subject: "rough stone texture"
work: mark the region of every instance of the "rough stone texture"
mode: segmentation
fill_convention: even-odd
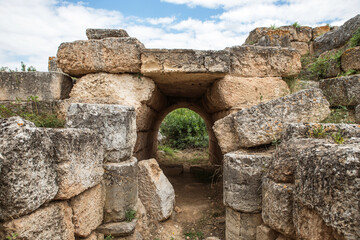
[[[293,48],[295,48],[301,55],[301,56],[305,55],[309,53],[309,47],[308,43],[304,42],[291,42],[290,46]]]
[[[269,30],[269,28],[263,27],[258,27],[260,28],[256,28],[249,33],[249,35],[245,41],[245,45],[253,45],[259,42],[260,38]]]
[[[289,31],[280,29],[274,29],[276,30],[269,29],[259,40],[257,44],[261,46],[272,46],[289,47],[290,45],[291,38],[290,33]]]
[[[177,49],[173,50],[159,49],[145,49],[142,53],[141,58],[142,62],[141,73],[153,79],[161,91],[168,96],[196,97],[200,97],[215,80],[225,76],[225,74],[229,72],[229,51],[211,51],[189,50],[181,50]]]
[[[76,128],[88,128],[96,130],[101,137],[102,142],[104,149],[104,162],[119,162],[127,159],[132,155],[136,140],[136,124],[134,108],[118,105],[90,104],[74,103],[70,105],[67,116],[67,121],[66,126]]]
[[[101,182],[104,171],[102,166],[103,162],[103,154],[101,142],[97,134],[93,130],[85,129],[77,129],[69,128],[67,129],[50,129],[47,131],[53,143],[54,151],[54,159],[56,163],[57,182],[59,189],[55,199],[69,199],[85,190],[94,186]]]
[[[360,170],[360,138],[349,139],[348,144],[322,143],[314,144],[303,150],[302,154],[299,156],[298,165],[295,178],[295,195],[298,201],[303,205],[310,208],[314,208],[327,225],[332,227],[343,234],[346,239],[356,239],[360,238],[360,218],[359,199],[360,187],[358,174]]]
[[[174,190],[172,186],[166,177],[163,173],[155,159],[151,159],[145,160],[139,162],[138,167],[139,165],[139,196],[147,211],[159,221],[165,220],[171,216],[174,207],[175,201],[175,194]]]
[[[72,218],[72,211],[66,202],[57,202],[49,205],[21,218],[0,224],[0,239],[6,239],[5,237],[13,233],[17,233],[19,236],[15,239],[31,240],[35,239],[70,240],[74,240],[74,230],[71,218]]]
[[[294,222],[296,233],[297,238],[305,240],[335,240],[334,234],[331,227],[326,226],[322,219],[315,210],[302,206],[296,203],[294,206]]]
[[[238,135],[236,131],[234,131],[235,127],[234,118],[236,114],[237,113],[233,113],[215,122],[213,127],[214,133],[216,136],[219,145],[223,154],[230,152],[235,151],[241,147],[239,141]]]
[[[91,233],[88,237],[84,238],[76,238],[76,240],[104,240],[104,236],[105,238],[104,234],[95,232]]]
[[[137,223],[137,219],[135,219],[130,222],[123,221],[125,222],[110,223],[104,224],[98,227],[97,230],[97,231],[106,235],[111,234],[111,235],[116,237],[127,236],[131,234],[135,231],[135,228]]]
[[[272,47],[250,46],[236,46],[227,49],[230,51],[231,68],[230,71],[232,75],[238,76],[249,77],[261,77],[282,76],[284,77],[289,76],[296,75],[300,72],[301,68],[301,64],[300,59],[301,55],[294,49]]]
[[[275,140],[280,138],[281,133],[285,127],[284,122],[318,122],[326,118],[330,112],[329,106],[320,89],[307,89],[287,96],[264,103],[262,103],[251,108],[242,110],[234,114],[234,123],[238,137],[240,147],[251,147],[270,143]],[[218,132],[214,131],[218,139],[222,138],[223,136],[216,134]]]
[[[13,100],[20,99],[26,101],[29,96],[37,96],[39,101],[46,100],[55,100],[68,98],[70,92],[73,85],[72,80],[69,76],[56,72],[0,72],[0,100]]]
[[[309,42],[312,38],[312,28],[307,26],[305,26],[295,27],[291,25],[289,26],[282,26],[278,28],[280,30],[284,30],[289,31],[291,36],[290,40],[292,41],[305,42]]]
[[[360,46],[352,48],[351,48],[347,50],[342,54],[341,59],[341,66],[342,68],[345,72],[349,70],[360,70]]]
[[[56,57],[52,56],[54,57],[49,57],[48,62],[48,71],[51,72],[62,72],[60,68],[57,67],[57,61]]]
[[[358,75],[353,75],[349,76],[336,78],[320,80],[320,88],[323,92],[329,102],[332,106],[355,106],[360,104],[360,74],[356,74]]]
[[[94,39],[101,39],[113,37],[120,38],[129,37],[128,33],[123,29],[86,29],[86,35],[89,40]]]
[[[265,224],[269,226],[273,229],[287,236],[291,237],[295,237],[295,231],[293,221],[293,185],[289,184],[284,184],[276,183],[267,178],[264,177],[262,187],[262,218]]]
[[[360,15],[356,15],[356,16],[350,19],[337,29],[326,33],[323,35],[319,37],[314,40],[314,49],[317,54],[320,54],[328,50],[334,49],[342,46],[346,44],[346,42],[350,39],[353,34],[360,26]]]
[[[145,104],[143,104],[137,109],[136,110],[136,123],[137,131],[147,131],[153,128],[153,122],[157,115],[157,112],[156,112],[151,108]]]
[[[81,237],[86,237],[90,235],[92,231],[96,229],[102,222],[103,218],[103,209],[105,201],[105,188],[100,184],[94,187],[71,199],[70,204],[73,211],[73,218],[72,218],[75,230],[75,235]]]
[[[312,34],[313,34],[312,40],[316,39],[316,38],[321,36],[326,33],[330,31],[330,26],[326,25],[324,26],[322,26],[313,28]]]
[[[278,234],[273,230],[267,226],[265,225],[261,225],[257,227],[256,232],[256,240],[275,240]]]
[[[1,175],[2,166],[5,161],[5,159],[0,152],[0,173]]]
[[[261,188],[263,172],[271,160],[271,155],[247,155],[243,153],[238,153],[234,152],[232,153],[225,154],[224,159],[223,171],[224,191],[224,204],[234,210],[246,213],[257,213],[261,212]]]
[[[216,81],[207,91],[205,97],[205,103],[210,112],[216,112],[226,110],[235,107],[240,109],[250,107],[260,103],[260,102],[264,102],[287,95],[290,92],[287,84],[279,77],[252,78],[238,77],[229,75],[224,78]]]
[[[106,196],[104,210],[104,223],[119,222],[125,220],[125,212],[134,208],[137,202],[138,196],[138,180],[137,176],[138,172],[137,163],[137,159],[133,157],[129,160],[121,163],[112,163],[104,164],[105,173],[104,176],[104,182],[106,190]]]
[[[19,117],[13,117],[6,119],[0,119],[0,151],[4,159],[3,160],[0,178],[0,220],[3,221],[20,217],[35,210],[45,203],[53,199],[58,191],[58,186],[56,182],[56,174],[52,152],[52,143],[45,130],[41,128],[37,128],[34,124]]]
[[[256,227],[262,224],[261,214],[257,214],[245,213],[238,212],[228,207],[226,209],[226,240],[256,240]]]
[[[62,69],[62,71],[72,76],[80,76],[92,73],[104,72],[113,73],[136,73],[140,72],[141,61],[140,56],[141,51],[144,47],[143,44],[136,39],[128,37],[129,38],[107,38],[99,40],[76,41],[69,43],[63,43],[59,46],[57,54],[57,61],[58,67]]]
[[[360,103],[355,109],[355,118],[356,122],[360,124]]]

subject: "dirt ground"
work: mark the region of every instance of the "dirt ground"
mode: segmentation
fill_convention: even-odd
[[[220,239],[225,239],[225,208],[222,202],[222,178],[215,179],[211,177],[206,177],[189,172],[189,166],[184,166],[185,168],[184,172],[180,173],[182,171],[167,171],[166,167],[163,166],[163,170],[174,188],[176,197],[175,211],[170,219],[160,224],[158,231],[158,235],[156,239],[163,240],[202,239],[209,237],[214,236]],[[161,164],[165,164],[166,160],[162,159]]]

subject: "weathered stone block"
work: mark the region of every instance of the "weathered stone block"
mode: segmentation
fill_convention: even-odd
[[[295,178],[295,190],[294,195],[299,203],[316,211],[324,221],[326,225],[330,226],[344,235],[346,239],[355,239],[360,238],[360,220],[359,197],[360,187],[359,182],[360,162],[360,138],[353,138],[348,140],[349,144],[322,143],[311,146],[303,150],[298,159],[298,165]]]
[[[208,109],[212,112],[216,112],[226,110],[234,107],[239,109],[246,108],[256,105],[262,102],[264,102],[287,95],[290,92],[287,84],[279,77],[267,77],[263,78],[251,77],[237,77],[229,75],[224,78],[216,81],[207,91],[204,99]]]
[[[285,127],[284,122],[318,122],[326,118],[330,112],[328,103],[319,89],[307,89],[284,97],[260,104],[251,108],[242,110],[234,114],[234,123],[238,137],[240,146],[245,147],[251,147],[269,143],[280,138],[281,134]]]
[[[360,56],[360,46],[358,47],[350,48],[343,53],[341,57],[341,66],[342,68],[345,72],[349,70],[360,70],[360,60],[359,62]]]
[[[139,196],[147,211],[159,221],[165,220],[171,216],[174,207],[175,201],[175,194],[174,190],[172,186],[166,177],[163,173],[155,159],[148,160],[144,160],[139,162]]]
[[[256,77],[287,76],[296,75],[300,72],[301,68],[300,55],[297,51],[293,49],[272,47],[250,46],[236,46],[227,49],[230,51],[230,55],[231,65],[230,72],[232,75],[246,77]]]
[[[18,235],[17,239],[31,240],[36,239],[71,240],[75,240],[74,233],[74,228],[72,222],[72,211],[66,202],[56,202],[58,203],[53,203],[45,207],[39,209],[32,213],[21,218],[17,219],[7,222],[1,223],[0,228],[0,239],[6,239],[6,235],[7,236],[13,233],[17,233]]]
[[[285,30],[290,32],[290,36],[291,36],[290,40],[292,41],[303,42],[309,42],[312,38],[312,28],[307,26],[305,26],[295,27],[291,25],[289,26],[282,26],[277,29],[281,30]]]
[[[57,61],[56,57],[52,56],[54,57],[49,57],[48,62],[48,71],[51,72],[62,72],[61,69],[60,70],[57,66]]]
[[[56,100],[68,98],[73,85],[72,80],[70,77],[61,73],[53,72],[0,72],[0,100],[12,100],[21,99],[26,101],[28,97],[33,96],[37,96],[39,101],[48,100]]]
[[[307,42],[291,42],[290,46],[293,48],[295,48],[301,55],[301,56],[305,55],[309,53],[309,46]]]
[[[0,220],[3,221],[23,216],[32,212],[45,203],[53,199],[58,191],[58,186],[56,182],[56,171],[54,165],[52,143],[50,139],[47,135],[45,129],[35,127],[34,124],[19,117],[13,117],[6,119],[0,119],[0,151],[3,157],[0,178]]]
[[[360,103],[355,109],[355,121],[360,124]]]
[[[89,128],[97,131],[101,138],[104,149],[104,158],[105,162],[119,162],[127,159],[132,155],[136,139],[136,124],[134,108],[118,105],[90,104],[74,103],[70,105],[67,116],[67,122],[65,126],[75,128]]]
[[[137,202],[138,196],[138,175],[137,159],[133,157],[129,160],[121,163],[112,163],[104,164],[105,173],[104,176],[104,182],[106,190],[106,196],[104,210],[104,223],[119,222],[125,220],[125,213],[130,210],[134,208]]]
[[[56,163],[57,182],[59,189],[55,199],[68,199],[100,183],[102,179],[104,171],[102,166],[103,162],[103,154],[101,142],[98,135],[95,131],[87,129],[79,129],[70,128],[66,129],[48,129],[47,131],[53,143],[54,151],[54,159]]]
[[[102,223],[103,219],[103,209],[105,201],[105,188],[100,184],[90,189],[71,199],[70,204],[73,212],[73,216],[72,218],[75,230],[75,235],[81,237],[86,237],[90,235],[92,231],[96,229]]]
[[[353,75],[349,76],[336,78],[320,80],[320,88],[323,92],[329,102],[332,106],[355,106],[360,104],[360,74],[356,74],[358,75]]]
[[[107,38],[114,37],[118,38],[129,37],[128,33],[123,29],[86,29],[86,35],[89,40],[94,39],[102,39]]]
[[[269,163],[271,159],[271,155],[247,155],[234,152],[232,153],[225,154],[224,159],[223,171],[224,191],[224,204],[237,211],[248,213],[257,213],[261,212],[261,193],[262,177],[266,167]]]
[[[137,222],[137,219],[135,219],[130,222],[123,221],[125,222],[110,223],[104,224],[98,227],[97,230],[97,231],[106,235],[112,234],[110,235],[117,237],[122,237],[127,236],[133,233],[134,233]]]
[[[324,25],[326,26],[322,26],[313,28],[312,35],[313,33],[312,40],[316,39],[316,38],[321,36],[326,33],[330,31],[330,26],[328,25]]]
[[[265,225],[261,225],[256,228],[256,240],[275,240],[278,234],[273,230],[267,226]]]
[[[260,46],[272,46],[289,47],[291,39],[290,32],[286,30],[278,29],[272,30],[274,29],[269,29],[259,40],[257,44]]]
[[[137,109],[136,110],[136,123],[137,131],[147,131],[153,128],[153,122],[157,115],[157,112],[156,112],[151,108],[145,104],[143,104]]]
[[[249,35],[245,41],[245,45],[253,45],[259,42],[260,38],[269,30],[269,28],[263,27],[258,27],[260,28],[256,28],[249,33]]]
[[[104,240],[105,236],[103,235],[105,234],[94,232],[92,233],[90,234],[92,235],[87,236],[89,237],[78,239],[81,240]]]
[[[264,177],[262,185],[262,218],[265,224],[269,226],[273,229],[287,236],[291,237],[295,237],[295,231],[293,221],[293,184],[284,184],[276,183],[271,180]]]
[[[237,113],[233,113],[215,122],[213,128],[215,134],[219,145],[223,154],[234,151],[238,150],[241,146],[239,142],[238,133],[234,130],[235,128],[234,118],[236,114]]]
[[[314,40],[314,49],[317,54],[320,54],[328,50],[338,48],[346,44],[347,41],[351,38],[353,34],[360,26],[360,16],[359,14],[357,15],[346,22],[341,26],[338,29],[328,32]]]
[[[226,209],[226,240],[256,240],[256,227],[262,224],[261,213],[255,214],[238,212],[228,207]]]
[[[90,40],[84,41],[82,40],[69,43],[63,43],[59,46],[57,54],[57,61],[58,67],[62,69],[62,71],[72,76],[80,76],[92,73],[104,72],[113,73],[136,73],[140,72],[141,61],[140,56],[141,51],[145,46],[135,38],[125,37],[127,38],[108,38],[97,40]]]

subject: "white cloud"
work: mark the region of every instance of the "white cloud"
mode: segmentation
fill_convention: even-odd
[[[158,24],[165,25],[170,24],[174,22],[176,18],[174,17],[166,17],[162,18],[148,18],[147,20],[150,24],[155,25],[160,25]]]

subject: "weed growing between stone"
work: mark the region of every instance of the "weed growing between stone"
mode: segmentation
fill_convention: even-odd
[[[350,47],[353,47],[360,46],[360,28],[357,29],[357,30],[350,39],[349,42],[348,41]]]
[[[113,238],[114,237],[110,234],[106,236],[105,235],[104,240],[112,240]]]
[[[13,240],[17,239],[18,235],[17,233],[13,233],[8,236],[6,236],[6,239],[9,240]]]
[[[136,211],[132,209],[131,209],[127,211],[126,211],[125,215],[125,219],[127,222],[131,222],[134,218],[135,220]]]
[[[353,116],[351,116],[349,108],[345,106],[341,106],[331,109],[331,113],[330,114],[326,119],[321,122],[323,123],[342,123],[353,124],[355,123],[354,120]]]

